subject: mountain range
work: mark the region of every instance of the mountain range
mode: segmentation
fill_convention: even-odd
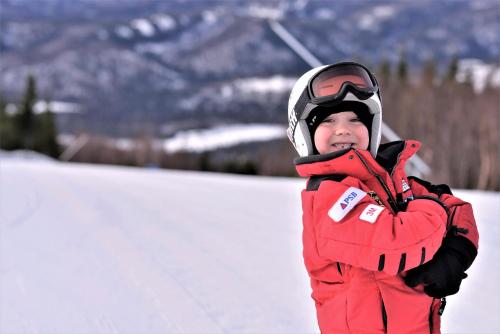
[[[285,123],[288,93],[296,78],[310,67],[271,30],[270,21],[277,20],[324,63],[354,58],[363,60],[374,67],[383,60],[396,63],[402,53],[414,69],[432,57],[442,72],[453,57],[479,59],[487,63],[497,62],[500,57],[500,2],[496,1],[303,1],[202,1],[34,0],[0,0],[0,93],[7,101],[16,102],[22,95],[28,74],[36,76],[39,99],[71,103],[78,111],[59,115],[58,120],[61,131],[69,133],[83,130],[115,135],[139,135],[169,136],[182,129],[209,127],[215,125],[247,122],[256,123]]]

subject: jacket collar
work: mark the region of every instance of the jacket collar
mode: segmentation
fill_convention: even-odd
[[[389,174],[392,174],[394,170],[398,168],[398,166],[404,166],[407,160],[412,156],[420,149],[421,143],[415,140],[407,140],[405,141],[396,141],[380,145],[379,147],[378,154],[376,158],[376,162],[382,166]]]
[[[302,157],[295,160],[296,168],[299,175],[305,177],[309,177],[315,175],[323,175],[334,174],[349,175],[364,180],[370,177],[373,172],[380,175],[387,172],[390,174],[396,169],[403,168],[406,162],[411,156],[417,152],[421,145],[419,141],[412,140],[392,142],[380,145],[376,160],[372,157],[369,151],[364,150],[348,149],[322,155],[315,155],[306,157]]]

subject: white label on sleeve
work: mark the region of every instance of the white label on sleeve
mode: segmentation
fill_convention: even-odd
[[[368,222],[372,224],[375,223],[375,222],[379,215],[384,209],[384,207],[378,205],[370,204],[363,210],[363,211],[359,217],[360,219]]]
[[[349,187],[351,188],[347,189],[333,205],[328,212],[328,215],[336,222],[340,222],[356,205],[359,202],[367,195],[366,192],[354,187]]]
[[[402,188],[403,192],[405,192],[409,190],[410,190],[410,188],[406,181],[403,178],[402,181]]]

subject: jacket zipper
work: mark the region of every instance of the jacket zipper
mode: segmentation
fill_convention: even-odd
[[[431,303],[429,315],[428,322],[429,320],[429,328],[430,332],[428,333],[432,334],[434,325],[433,320],[434,322],[433,312],[434,314],[434,304],[435,298],[433,298]]]
[[[387,200],[390,206],[394,213],[396,213],[399,211],[396,203],[388,187],[380,175],[376,174],[368,165],[364,159],[362,157],[357,151],[358,150],[354,150],[354,151],[365,167],[366,167],[370,174],[374,176],[381,185],[388,196]]]
[[[429,325],[430,333],[432,333],[434,328],[434,302],[436,299],[437,298],[433,298],[431,304],[429,316]],[[440,300],[438,312],[438,316],[442,316],[443,313],[446,305],[446,299],[445,297],[441,297]]]

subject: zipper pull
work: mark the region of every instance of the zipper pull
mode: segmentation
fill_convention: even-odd
[[[440,306],[438,312],[438,313],[440,317],[443,313],[446,305],[446,298],[444,297],[440,299],[442,300],[441,301]]]
[[[413,196],[411,196],[405,199],[403,199],[403,195],[402,193],[398,193],[396,197],[398,211],[406,211],[408,205],[411,200],[413,200]]]

